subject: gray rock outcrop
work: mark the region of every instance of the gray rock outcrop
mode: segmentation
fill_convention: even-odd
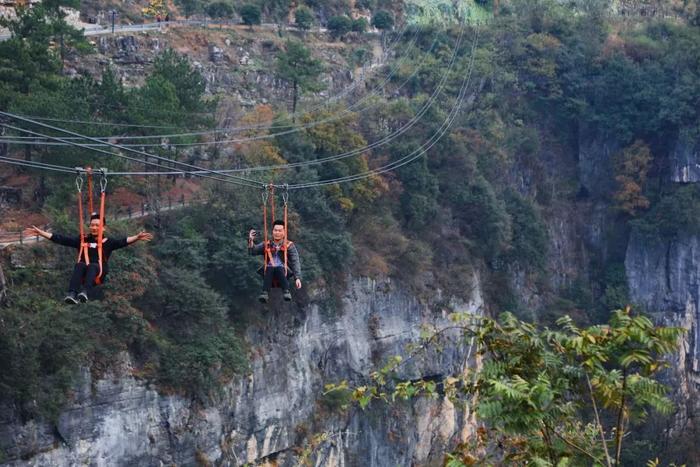
[[[329,310],[322,299],[303,308],[274,302],[258,324],[249,327],[247,334],[251,356],[251,372],[231,382],[217,401],[205,407],[181,396],[159,394],[153,387],[131,376],[131,364],[125,354],[118,371],[94,382],[86,370],[71,405],[60,414],[55,433],[46,423],[23,423],[11,417],[0,420],[0,448],[11,458],[10,466],[73,465],[115,466],[192,465],[210,462],[234,466],[272,462],[282,466],[296,465],[305,454],[317,466],[441,465],[444,450],[470,434],[474,426],[470,414],[452,405],[447,399],[414,401],[394,407],[374,402],[367,411],[334,408],[323,397],[323,384],[345,379],[359,383],[392,356],[406,353],[406,344],[418,342],[422,325],[448,326],[447,309],[419,301],[396,284],[362,279],[351,282],[338,311]],[[475,350],[457,334],[452,334],[450,346],[412,359],[398,371],[401,379],[435,378],[465,371],[474,364]],[[454,309],[479,314],[484,305],[477,285],[469,303],[451,304]]]

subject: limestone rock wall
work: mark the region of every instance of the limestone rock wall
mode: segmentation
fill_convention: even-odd
[[[159,394],[156,389],[130,375],[130,361],[125,355],[115,373],[94,382],[86,370],[72,404],[61,413],[56,427],[35,421],[23,423],[7,408],[0,409],[0,448],[9,458],[8,466],[60,466],[83,465],[106,466],[201,465],[207,462],[233,466],[271,462],[284,466],[297,465],[301,458],[307,458],[313,465],[342,466],[441,465],[445,448],[453,445],[475,427],[472,417],[446,400],[427,400],[391,406],[375,403],[365,412],[353,408],[332,410],[323,400],[323,384],[347,379],[358,384],[393,355],[406,353],[405,345],[418,340],[422,324],[448,326],[447,314],[452,308],[479,314],[484,306],[477,281],[469,303],[453,303],[448,307],[419,301],[394,282],[359,279],[351,283],[338,310],[330,310],[321,299],[303,307],[275,302],[247,332],[251,355],[251,371],[229,384],[220,398],[206,407],[180,396]],[[443,352],[433,352],[413,360],[399,370],[401,379],[436,377],[465,370],[474,364],[474,348],[454,334]]]

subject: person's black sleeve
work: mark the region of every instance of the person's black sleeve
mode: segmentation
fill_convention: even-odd
[[[124,238],[111,239],[111,238],[108,240],[110,244],[110,249],[112,250],[116,250],[122,248],[123,248],[129,245],[126,237],[122,237]]]
[[[76,248],[80,247],[80,237],[67,236],[55,233],[54,232],[49,240],[53,242],[65,246]]]

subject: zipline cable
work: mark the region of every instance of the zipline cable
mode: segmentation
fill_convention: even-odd
[[[391,74],[385,78],[383,83],[354,103],[330,116],[319,120],[308,122],[299,126],[294,124],[276,125],[269,125],[263,124],[238,127],[225,127],[208,130],[167,134],[149,135],[130,135],[122,136],[116,135],[94,137],[100,140],[116,139],[121,140],[139,140],[173,138],[210,135],[231,132],[237,132],[251,130],[268,130],[272,128],[292,128],[290,130],[262,135],[217,141],[189,143],[142,143],[122,144],[122,146],[128,147],[193,146],[204,146],[246,142],[272,138],[294,133],[326,123],[339,120],[355,111],[362,112],[375,107],[380,104],[370,104],[364,107],[356,108],[362,103],[380,95],[376,91],[385,87],[402,64],[398,64]],[[423,58],[413,71],[395,91],[401,90],[422,68],[426,58]],[[436,35],[435,39],[425,55],[433,49],[440,36]],[[301,115],[309,115],[316,110],[307,110]],[[22,144],[16,141],[11,141],[17,144]]]
[[[391,171],[408,164],[423,155],[436,144],[449,130],[461,108],[472,75],[475,52],[478,40],[478,28],[473,45],[468,72],[462,84],[455,104],[446,119],[436,133],[422,145],[411,153],[397,160],[378,168],[358,174],[337,178],[293,185],[283,185],[287,189],[302,189],[318,187],[333,184],[359,180]],[[75,170],[67,167],[44,163],[18,160],[0,156],[0,162],[23,166],[27,166],[44,170],[49,170],[72,174]],[[110,172],[110,175],[155,175],[155,172]],[[194,172],[167,172],[171,174],[186,174],[201,175]],[[11,128],[15,128],[8,125],[2,125]],[[145,162],[138,159],[139,163]],[[108,153],[112,155],[118,154]]]
[[[288,187],[294,189],[307,188],[315,186],[319,186],[364,178],[400,167],[422,155],[440,139],[450,127],[455,118],[464,96],[464,92],[471,76],[475,48],[476,38],[472,48],[472,54],[468,76],[463,83],[458,100],[453,109],[454,110],[443,125],[445,130],[436,132],[440,135],[433,141],[427,142],[417,150],[405,157],[379,168],[360,174],[328,180],[295,185]],[[192,165],[147,153],[128,149],[115,144],[109,144],[109,146],[133,152],[174,164],[197,168],[199,172],[218,174],[225,174],[219,171],[200,168]],[[0,111],[0,115],[2,115],[58,131],[78,136],[90,140],[96,139],[60,128],[38,122],[9,113]],[[123,155],[88,147],[82,144],[69,142],[70,144],[88,149],[137,161],[142,164],[148,162]],[[21,128],[3,124],[6,127],[60,141],[65,141],[60,138],[44,135]],[[259,186],[258,182],[240,177],[230,177],[238,180],[238,184],[249,184],[246,186]],[[464,30],[463,24],[458,42],[456,46],[450,66],[451,70]],[[153,165],[161,166],[159,164],[149,163]],[[443,78],[447,78],[447,72]]]
[[[453,67],[461,45],[464,31],[464,27],[462,27],[447,70],[443,75],[438,85],[432,94],[424,104],[422,108],[405,124],[401,127],[388,135],[374,142],[359,148],[339,154],[318,159],[293,163],[282,164],[236,169],[227,169],[216,171],[216,173],[224,174],[275,170],[306,166],[319,165],[331,161],[339,160],[350,157],[389,143],[407,131],[416,124],[431,107],[441,92]],[[104,143],[107,145],[127,149],[128,151],[129,145],[115,145],[112,143]],[[157,157],[138,150],[137,153]],[[165,158],[161,158],[171,162],[178,162]],[[84,145],[88,148],[94,145]],[[174,173],[170,172],[166,175],[171,175]],[[4,113],[0,111],[0,116]],[[158,174],[167,174],[162,172]],[[93,140],[96,138],[88,138]]]
[[[177,126],[153,125],[145,125],[111,122],[103,122],[68,119],[64,119],[18,114],[24,117],[42,121],[47,121],[63,123],[74,123],[107,126],[127,127],[150,128],[159,128],[163,129],[172,128],[181,128]],[[294,117],[306,115],[313,113],[343,98],[344,96],[349,94],[363,82],[363,80],[357,80],[353,84],[337,94],[327,99],[321,104],[310,109],[306,109],[302,112],[296,112],[287,117]],[[224,132],[243,131],[255,129],[280,128],[286,128],[295,126],[291,124],[287,125],[261,125],[263,124],[243,127],[225,127],[213,129],[204,134],[209,134],[217,132]],[[406,23],[401,30],[395,33],[396,37],[384,52],[383,56],[388,57],[411,24]],[[385,85],[400,67],[408,53],[400,59],[384,82]],[[408,48],[412,48],[417,41],[419,34],[423,28],[419,25],[413,35],[412,43]],[[147,135],[134,138],[152,138],[175,137],[170,135]],[[125,137],[113,136],[104,136],[98,137],[99,139],[124,138]],[[383,89],[383,85],[374,88],[369,95],[376,95],[376,89]],[[193,132],[180,135],[182,136],[192,136],[197,134]],[[208,113],[196,113],[196,115],[211,115]],[[144,110],[152,110],[150,109],[140,108]],[[189,115],[185,113],[181,115]]]
[[[46,135],[23,128],[16,127],[5,123],[0,123],[1,126],[18,131],[20,131],[59,141],[66,142],[72,146],[78,147],[111,156],[119,157],[142,164],[154,166],[162,169],[162,164],[140,159],[122,154],[91,147],[71,141],[66,141],[59,137]],[[260,183],[242,178],[224,174],[227,178],[214,177],[206,174],[218,174],[217,171],[203,168],[182,162],[176,161],[146,153],[138,152],[143,155],[176,164],[180,164],[197,170],[196,175],[201,177],[245,186],[258,188]],[[13,118],[12,114],[0,111],[0,115],[5,115]],[[62,130],[55,127],[52,128],[67,132],[71,134],[76,134],[67,130]],[[47,125],[36,122],[39,126],[45,126]],[[21,120],[29,120],[23,118]]]
[[[449,115],[438,130],[431,138],[418,148],[411,153],[397,160],[378,168],[374,169],[358,174],[326,180],[304,183],[293,185],[288,185],[288,189],[301,189],[310,188],[346,182],[355,181],[388,172],[394,170],[415,160],[423,155],[438,142],[451,127],[460,109],[470,81],[473,69],[474,58],[478,36],[478,28],[477,28],[470,61],[469,70],[462,83],[457,101],[451,110]]]

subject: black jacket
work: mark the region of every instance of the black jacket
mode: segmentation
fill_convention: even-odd
[[[292,242],[288,242],[289,246],[287,250],[288,271],[288,275],[292,275],[301,280],[301,266],[300,257],[296,245]],[[249,249],[250,255],[264,255],[264,243],[261,242]],[[284,262],[283,252],[277,249],[273,241],[269,241],[272,248],[272,254],[279,257],[282,265]]]
[[[103,277],[108,273],[108,261],[110,256],[113,251],[128,246],[127,239],[123,238],[111,239],[113,238],[103,238]],[[62,245],[79,249],[80,245],[80,240],[79,236],[66,236],[54,233],[50,240],[55,243]],[[91,263],[98,263],[97,239],[90,234],[85,238],[88,245],[88,255]],[[85,259],[81,257],[81,262]]]

